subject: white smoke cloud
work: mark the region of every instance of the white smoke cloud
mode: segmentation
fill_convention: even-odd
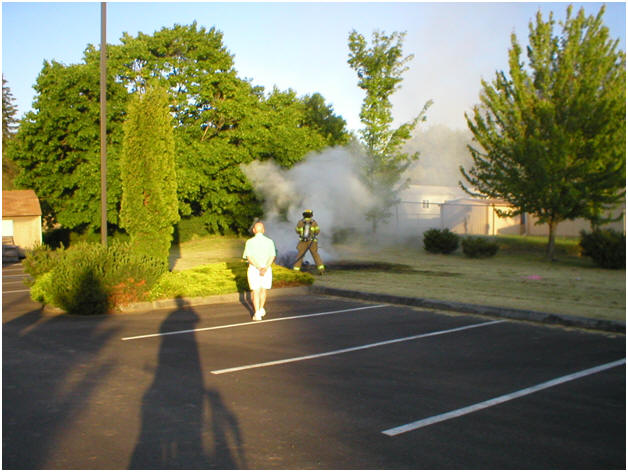
[[[332,244],[334,234],[343,230],[351,230],[351,245],[365,244],[372,252],[376,247],[394,244],[413,238],[418,239],[422,230],[421,221],[415,219],[409,220],[403,202],[396,208],[391,208],[392,217],[387,221],[378,223],[377,234],[372,234],[372,224],[366,217],[368,210],[375,206],[377,198],[362,181],[360,176],[366,163],[366,157],[356,146],[329,148],[320,152],[311,153],[290,169],[283,169],[272,161],[254,161],[240,167],[263,202],[266,234],[274,240],[279,254],[278,262],[289,266],[296,256],[297,235],[295,227],[305,209],[311,209],[321,229],[319,240],[319,251],[325,263],[342,258],[335,250]],[[438,126],[418,131],[403,149],[409,153],[420,151],[419,161],[408,169],[402,180],[409,178],[415,189],[405,190],[399,195],[401,199],[418,200],[407,192],[416,191],[416,184],[431,186],[438,185],[456,188],[459,193],[458,182],[461,177],[458,169],[460,165],[469,165],[471,159],[465,145],[471,140],[469,132]],[[304,260],[313,262],[309,253]]]
[[[254,161],[241,167],[257,193],[264,201],[264,219],[267,235],[274,240],[279,254],[294,252],[298,241],[295,227],[305,209],[313,210],[315,219],[321,228],[319,239],[319,251],[325,262],[338,257],[331,244],[333,233],[343,229],[369,227],[364,214],[374,203],[374,198],[359,177],[363,158],[358,151],[348,147],[337,147],[318,152],[310,153],[304,160],[289,169],[284,169],[271,161]],[[305,259],[311,261],[309,254]]]
[[[473,161],[467,146],[472,143],[472,133],[468,130],[454,129],[441,125],[436,125],[425,129],[417,129],[412,137],[404,147],[404,151],[410,153],[420,151],[419,160],[408,169],[407,176],[416,184],[458,187],[458,181],[464,181],[459,169],[462,165],[467,171],[473,166]]]

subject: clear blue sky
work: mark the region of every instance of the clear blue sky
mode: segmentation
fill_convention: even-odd
[[[348,123],[350,129],[360,129],[359,113],[364,94],[357,86],[357,76],[347,63],[349,33],[354,29],[369,38],[376,28],[385,32],[406,31],[404,54],[415,54],[400,90],[393,97],[394,113],[397,123],[410,119],[417,114],[427,100],[434,99],[434,104],[428,113],[427,125],[444,124],[454,128],[465,128],[463,113],[477,102],[481,78],[492,79],[496,70],[506,70],[510,33],[515,32],[521,44],[527,44],[528,25],[540,8],[546,17],[551,10],[558,21],[564,19],[568,3],[333,3],[240,3],[108,2],[107,7],[107,39],[109,44],[118,44],[123,31],[135,36],[139,31],[147,34],[175,24],[190,24],[194,21],[208,28],[214,26],[224,33],[223,43],[233,56],[240,77],[247,78],[269,90],[275,85],[283,90],[291,88],[301,95],[319,92]],[[80,63],[84,49],[90,43],[98,46],[100,42],[100,2],[52,3],[2,2],[2,70],[18,106],[19,116],[30,110],[34,95],[33,86],[45,60],[56,60],[66,64]],[[625,52],[626,18],[624,1],[606,3],[605,23]],[[603,3],[574,3],[574,11],[583,6],[588,14],[596,14]]]

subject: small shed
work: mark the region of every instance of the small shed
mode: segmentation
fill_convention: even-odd
[[[42,243],[42,214],[39,199],[33,190],[12,190],[10,191],[2,191],[2,228],[3,246],[8,245],[13,245],[18,247],[21,253],[25,250]]]

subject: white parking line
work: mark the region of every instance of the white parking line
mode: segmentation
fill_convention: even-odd
[[[389,306],[384,304],[382,305],[376,305],[324,312],[311,314],[291,316],[287,317],[275,318],[260,321],[252,322],[251,321],[240,323],[211,327],[177,331],[150,334],[121,338],[122,341],[134,340],[155,337],[205,331],[223,329],[244,326],[249,326],[258,325],[262,323],[268,323],[282,321],[305,318],[357,311]]]
[[[30,292],[30,289],[26,289],[22,290],[18,290],[2,291],[3,294],[8,293],[15,293]]]
[[[261,363],[241,366],[230,368],[211,371],[211,373],[217,375],[251,369],[265,367],[296,362],[317,358],[335,355],[350,352],[378,347],[386,345],[414,340],[434,336],[481,327],[495,324],[505,322],[505,319],[481,323],[440,331],[400,338],[359,346],[343,349],[303,356]]]
[[[465,407],[448,412],[382,431],[382,433],[388,436],[395,436],[454,418],[462,416],[484,409],[549,388],[580,378],[591,375],[622,365],[626,363],[626,358],[564,376],[530,387]]]

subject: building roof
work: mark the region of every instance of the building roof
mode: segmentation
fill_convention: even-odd
[[[2,191],[2,217],[6,218],[22,216],[41,216],[42,214],[40,204],[38,198],[33,190],[13,190],[9,191]]]

